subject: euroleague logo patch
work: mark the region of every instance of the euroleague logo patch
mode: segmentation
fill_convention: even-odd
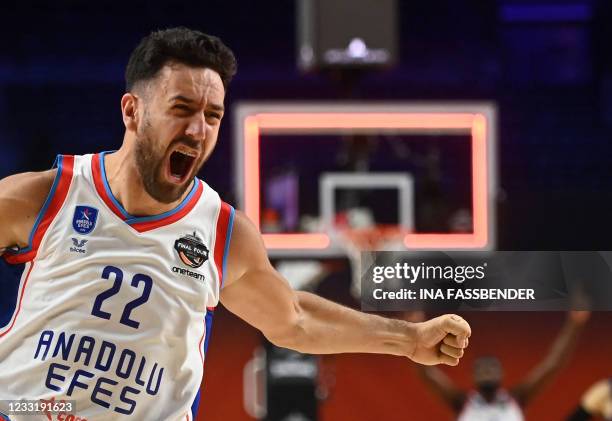
[[[88,206],[76,206],[72,224],[75,231],[81,234],[88,234],[92,232],[95,227],[97,219],[98,214],[98,210],[92,207]]]
[[[194,232],[193,235],[187,235],[176,240],[174,244],[174,248],[177,252],[180,259],[186,265],[193,268],[198,268],[209,258],[209,249],[203,244],[201,239]]]

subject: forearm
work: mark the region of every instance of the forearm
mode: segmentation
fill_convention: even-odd
[[[523,382],[522,382],[513,389],[513,394],[518,401],[523,405],[527,404],[554,376],[568,360],[577,342],[580,333],[582,329],[582,325],[574,323],[568,319],[551,347],[549,352],[545,359],[532,370]]]
[[[413,324],[401,320],[389,319],[356,311],[306,292],[296,292],[298,299],[298,315],[295,327],[279,341],[279,345],[306,353],[320,354],[353,352],[389,354],[401,356],[411,356],[414,351],[415,339]]]
[[[272,266],[266,256],[264,244],[255,227],[247,218],[237,212],[225,278],[226,284],[220,295],[220,301],[232,312],[259,330],[275,345],[313,354],[342,353],[381,353],[408,357],[418,363],[430,365],[438,364],[457,365],[467,346],[471,330],[468,323],[458,315],[445,315],[419,323],[412,323],[402,320],[387,319],[349,309],[309,293],[293,291],[289,284]]]
[[[564,325],[561,331],[551,347],[548,355],[543,364],[543,368],[553,372],[564,364],[569,358],[576,344],[583,326],[572,323],[568,321]]]

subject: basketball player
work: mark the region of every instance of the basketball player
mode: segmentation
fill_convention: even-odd
[[[612,378],[608,378],[599,381],[592,385],[584,394],[579,405],[574,412],[568,419],[568,421],[586,421],[598,417],[607,420],[612,420]]]
[[[563,327],[553,344],[547,356],[518,384],[508,390],[504,390],[501,386],[503,375],[502,365],[496,357],[481,357],[475,361],[473,375],[476,391],[467,392],[456,387],[452,382],[442,371],[432,367],[418,368],[423,380],[456,412],[458,421],[517,421],[524,420],[523,409],[552,378],[568,359],[582,329],[591,313],[583,311],[571,311],[568,315]]]
[[[213,189],[195,176],[214,149],[223,115],[225,92],[237,66],[233,54],[218,38],[181,27],[155,32],[144,38],[131,55],[126,70],[127,91],[120,100],[125,133],[120,150],[81,156],[59,156],[52,171],[18,174],[0,181],[0,239],[3,295],[15,291],[14,307],[0,329],[0,413],[9,411],[7,400],[31,399],[43,402],[76,401],[75,420],[191,420],[196,415],[204,360],[211,329],[213,311],[218,302],[262,332],[274,344],[306,353],[381,353],[407,357],[420,364],[457,364],[469,342],[470,326],[458,315],[446,315],[420,323],[391,320],[345,308],[309,293],[293,291],[269,263],[260,233],[243,214],[221,200]],[[46,419],[59,419],[59,415],[48,412]],[[78,118],[79,104],[73,104],[73,114]]]

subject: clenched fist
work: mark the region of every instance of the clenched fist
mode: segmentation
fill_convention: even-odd
[[[455,367],[464,353],[464,349],[468,346],[471,329],[468,323],[458,315],[451,314],[441,316],[433,319],[415,324],[415,345],[414,352],[408,357],[418,363],[426,365],[447,364]]]

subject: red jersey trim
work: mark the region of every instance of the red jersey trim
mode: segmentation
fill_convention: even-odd
[[[127,220],[127,217],[123,215],[119,208],[115,205],[107,193],[104,184],[103,177],[101,173],[101,165],[100,154],[96,154],[92,156],[92,161],[91,165],[94,184],[96,190],[99,196],[110,209],[114,213],[123,220]]]
[[[224,274],[228,256],[234,217],[235,212],[234,208],[225,202],[221,201],[221,206],[217,223],[214,250],[214,259],[218,274],[219,284],[219,289],[221,289],[223,285]]]
[[[159,215],[139,217],[134,217],[128,214],[120,205],[112,195],[104,173],[103,164],[103,154],[95,154],[92,159],[92,173],[95,188],[99,196],[112,212],[140,233],[171,224],[179,220],[189,213],[195,206],[201,197],[204,189],[203,184],[200,180],[196,178],[194,187],[181,204],[174,209]]]
[[[62,207],[66,198],[72,182],[74,163],[74,156],[58,156],[57,163],[57,174],[49,194],[39,214],[30,234],[30,238],[28,247],[15,252],[7,250],[3,256],[8,263],[13,264],[19,264],[34,260],[43,237],[56,216]]]

